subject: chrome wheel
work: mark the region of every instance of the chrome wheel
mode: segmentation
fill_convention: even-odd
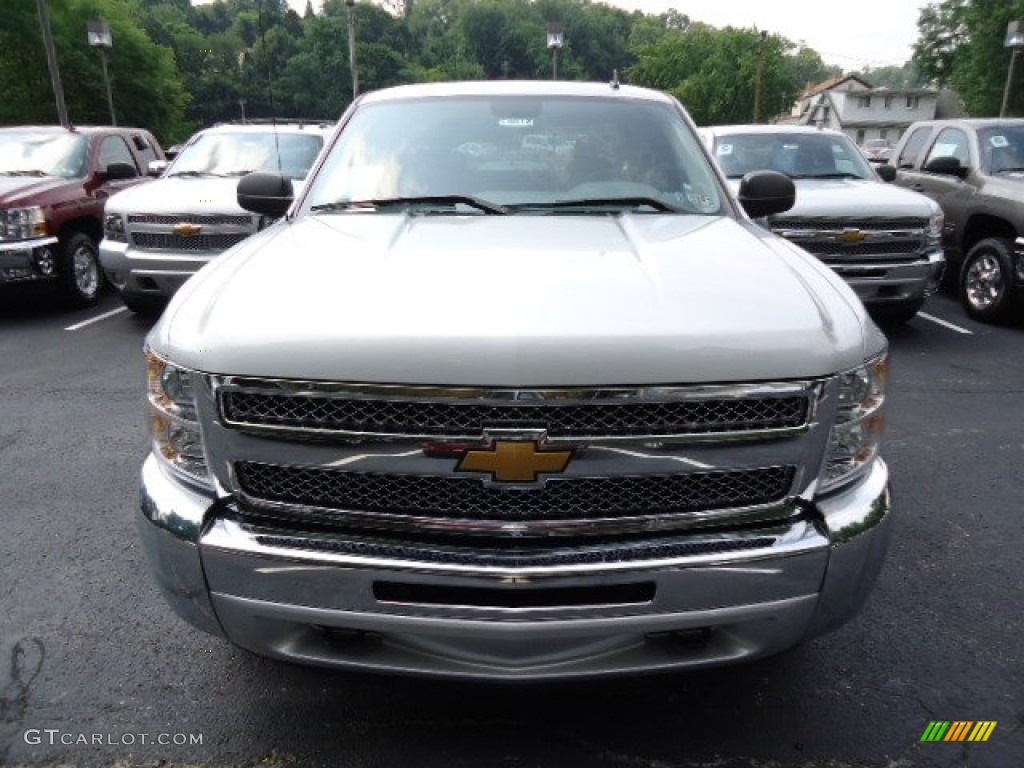
[[[76,288],[83,298],[91,298],[98,292],[100,280],[98,265],[95,252],[85,243],[80,243],[73,253],[72,260],[73,277]]]
[[[975,310],[984,311],[989,309],[998,302],[1005,288],[1005,280],[1000,262],[994,255],[986,253],[980,255],[968,266],[964,280],[965,299]]]

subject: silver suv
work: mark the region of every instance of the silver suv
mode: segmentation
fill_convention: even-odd
[[[106,207],[104,238],[100,247],[100,261],[107,276],[131,311],[155,314],[184,282],[210,260],[265,226],[269,220],[242,210],[237,204],[235,190],[239,177],[254,171],[274,171],[297,181],[304,180],[321,149],[332,123],[269,122],[218,125],[195,134],[157,181],[111,199]]]

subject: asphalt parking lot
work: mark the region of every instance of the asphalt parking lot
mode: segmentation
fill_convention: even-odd
[[[403,766],[580,766],[754,768],[957,766],[1008,768],[1024,765],[1024,501],[1024,321],[1004,328],[972,323],[951,296],[932,297],[923,316],[890,333],[893,365],[885,455],[891,467],[897,504],[892,549],[879,583],[863,612],[844,628],[773,659],[734,668],[633,680],[534,686],[460,684],[325,672],[258,659],[187,627],[166,608],[151,579],[133,528],[137,470],[147,449],[141,347],[149,324],[121,310],[113,296],[90,310],[66,312],[42,296],[1,295],[0,305],[0,765]],[[920,738],[932,720],[997,722],[985,743],[926,743]]]

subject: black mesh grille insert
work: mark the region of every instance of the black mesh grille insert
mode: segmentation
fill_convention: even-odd
[[[794,428],[804,425],[808,412],[808,399],[805,395],[635,402],[614,402],[557,404],[529,401],[513,403],[494,403],[328,397],[227,390],[221,395],[224,420],[245,425],[286,427],[296,429],[429,436],[481,435],[485,428],[545,428],[550,437],[638,436],[700,434]]]
[[[235,233],[201,234],[190,236],[162,233],[133,232],[131,236],[133,243],[140,248],[160,249],[182,251],[222,251],[240,242],[249,236],[248,232]]]
[[[172,225],[183,223],[189,223],[207,226],[251,226],[254,218],[248,214],[231,215],[227,214],[129,214],[128,219],[129,223],[159,224]]]
[[[350,472],[341,470],[285,466],[240,462],[235,467],[241,489],[252,501],[276,502],[301,507],[293,513],[269,508],[261,514],[328,523],[337,517],[331,510],[414,516],[445,519],[512,521],[517,520],[579,520],[695,512],[768,504],[781,501],[791,488],[795,472],[793,466],[659,475],[549,479],[542,488],[501,488],[485,485],[480,479],[448,476],[406,475]]]
[[[793,219],[777,218],[771,219],[771,227],[774,231],[778,229],[791,230],[830,230],[841,231],[846,228],[859,229],[866,232],[919,230],[923,232],[928,226],[928,220],[919,218],[897,218],[836,219],[806,218]]]

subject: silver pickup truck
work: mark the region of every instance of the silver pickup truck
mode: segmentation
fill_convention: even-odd
[[[784,172],[796,181],[797,201],[791,210],[765,219],[764,225],[824,261],[850,284],[876,321],[895,324],[912,320],[929,296],[937,290],[946,262],[942,245],[943,215],[939,206],[924,195],[883,182],[895,178],[895,169],[884,166],[873,168],[853,142],[844,133],[807,126],[768,125],[735,125],[700,129],[702,134],[734,188],[748,171],[768,169]]]
[[[749,173],[733,197],[681,105],[665,94],[616,84],[480,82],[408,86],[365,94],[348,110],[298,197],[282,174],[252,174],[238,183],[239,203],[256,214],[283,218],[204,268],[180,289],[146,341],[153,449],[143,467],[139,529],[159,584],[172,607],[191,624],[255,652],[300,663],[450,677],[520,680],[598,676],[732,663],[775,653],[850,619],[868,595],[884,559],[891,517],[887,467],[879,456],[887,380],[887,343],[849,287],[821,262],[750,220],[791,207],[795,188],[785,174]]]

